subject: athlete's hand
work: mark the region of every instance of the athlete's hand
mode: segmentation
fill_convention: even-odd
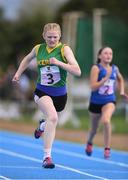
[[[126,101],[128,101],[128,96],[125,92],[124,94],[120,94],[122,98]]]
[[[59,65],[59,61],[54,57],[53,57],[49,59],[50,64]]]
[[[15,74],[12,80],[13,83],[19,83],[20,77],[16,74]]]

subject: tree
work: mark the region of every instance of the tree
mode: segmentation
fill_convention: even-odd
[[[8,65],[12,64],[17,65],[17,61],[20,57],[21,56],[25,56],[25,54],[29,52],[32,48],[32,47],[38,43],[42,43],[42,29],[44,25],[48,20],[48,17],[44,14],[44,10],[43,12],[41,7],[41,11],[37,9],[37,11],[33,11],[33,13],[32,14],[26,13],[21,11],[18,19],[14,21],[9,21],[11,20],[4,19],[3,12],[4,12],[3,9],[0,9],[0,57],[2,57],[1,60],[1,67],[5,70],[6,70]],[[28,10],[31,11],[31,8]]]

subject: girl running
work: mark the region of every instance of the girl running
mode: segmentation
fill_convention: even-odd
[[[64,110],[67,100],[67,91],[66,84],[67,72],[71,73],[72,75],[79,76],[81,75],[81,71],[79,66],[70,47],[60,42],[61,34],[61,30],[59,24],[53,23],[49,23],[44,26],[42,35],[45,41],[46,42],[35,46],[29,54],[24,57],[16,73],[13,78],[13,82],[14,81],[18,82],[22,74],[27,67],[30,62],[33,58],[37,58],[38,77],[36,87],[34,94],[34,99],[41,111],[45,115],[46,119],[39,122],[39,127],[35,131],[35,138],[39,138],[43,134],[44,143],[44,147],[43,168],[55,168],[55,165],[52,160],[51,152],[54,139],[56,130],[57,123],[59,118],[58,113]]]
[[[124,91],[124,81],[122,76],[117,66],[112,64],[113,52],[111,48],[109,47],[105,47],[101,49],[100,49],[98,53],[98,57],[97,64],[93,65],[91,70],[90,77],[90,82],[91,90],[92,90],[90,99],[89,108],[91,124],[91,127],[87,141],[87,145],[85,149],[86,155],[91,156],[93,149],[93,140],[98,128],[99,122],[100,120],[103,124],[104,130],[104,155],[105,159],[110,157],[110,152],[111,132],[111,119],[115,109],[116,102],[115,89],[116,82],[117,82],[119,87],[120,95],[125,98],[128,98]]]

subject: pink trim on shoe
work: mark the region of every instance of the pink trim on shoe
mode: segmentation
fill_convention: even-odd
[[[52,158],[50,157],[46,157],[43,162],[43,165],[41,165],[45,168],[55,168],[55,164],[52,162]]]

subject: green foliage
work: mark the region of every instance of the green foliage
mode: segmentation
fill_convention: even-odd
[[[42,35],[42,31],[44,24],[48,21],[49,17],[47,17],[42,9],[40,9],[40,12],[37,8],[36,11],[32,11],[34,13],[29,14],[24,12],[23,14],[21,13],[18,19],[14,21],[11,21],[4,19],[3,14],[4,12],[1,8],[0,10],[0,50],[1,64],[1,68],[4,70],[6,70],[9,65],[12,64],[17,65],[17,60],[19,60],[29,52],[30,52],[33,47],[37,44],[42,43],[43,40]],[[31,11],[31,9],[30,7],[30,9],[27,11]]]
[[[6,20],[6,22],[2,17],[2,16],[1,14],[0,21],[0,49],[1,65],[5,68],[7,64],[8,64],[10,60],[10,56],[12,52],[13,48],[12,43],[13,45],[13,39],[11,35],[12,32],[13,34],[13,28],[11,23]]]

